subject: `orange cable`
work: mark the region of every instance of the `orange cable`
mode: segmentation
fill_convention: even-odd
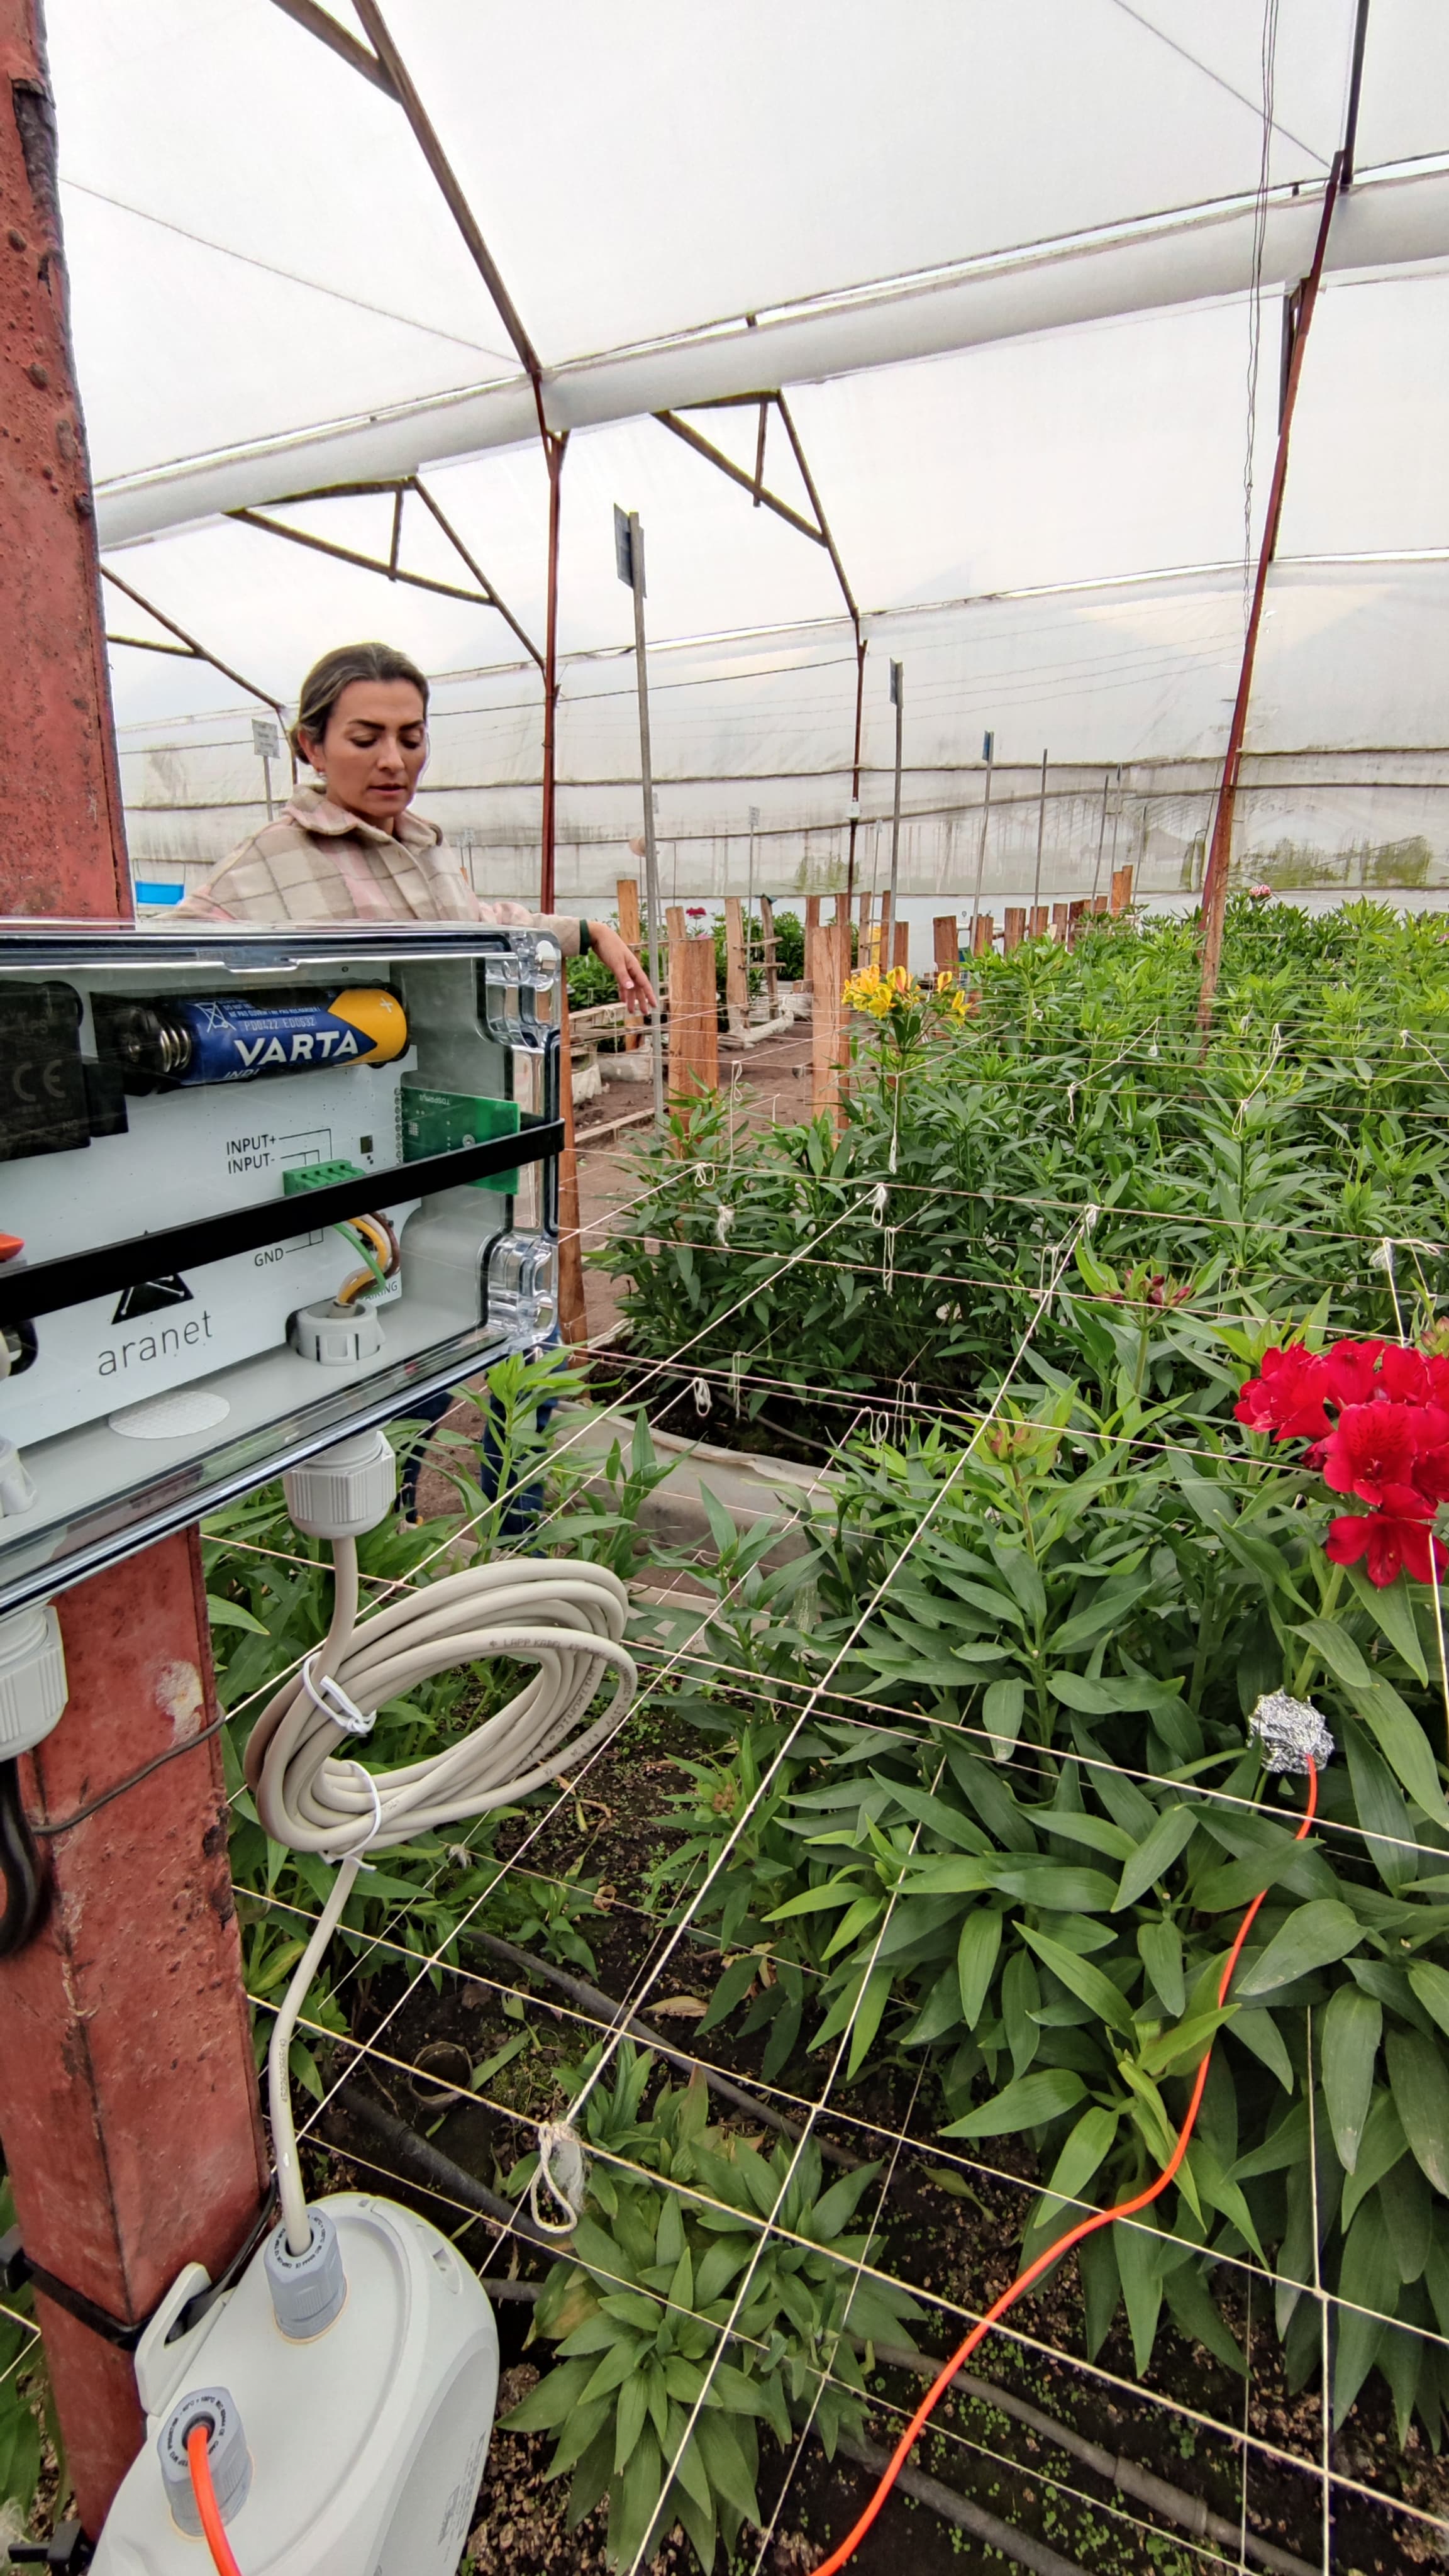
[[[819,2567],[816,2576],[837,2576],[877,2518],[910,2452],[941,2396],[992,2328],[1040,2276],[1083,2239],[1120,2218],[1128,2218],[1158,2198],[1174,2178],[1185,2156],[1205,2088],[1212,2052],[1210,2044],[1199,2066],[1189,2106],[1171,2157],[1155,2181],[1132,2198],[1089,2216],[1058,2238],[1003,2292],[941,2369],[908,2424],[871,2499],[848,2536]],[[1225,1963],[1218,1990],[1218,2007],[1223,2005],[1247,1935],[1268,1891],[1265,1887],[1250,1904]],[[1305,1812],[1295,1840],[1304,1840],[1317,1812],[1318,1767],[1308,1758],[1308,1794]]]
[[[204,2535],[218,2576],[242,2576],[229,2542],[210,2471],[209,2452],[211,2429],[206,2421],[200,2419],[188,2432],[186,2446],[191,2481]]]

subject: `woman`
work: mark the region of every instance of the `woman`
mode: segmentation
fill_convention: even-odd
[[[304,682],[292,743],[299,757],[318,773],[322,784],[300,786],[277,818],[252,835],[171,915],[172,920],[302,923],[463,920],[548,930],[568,958],[594,950],[614,975],[625,1007],[643,1016],[655,1007],[653,991],[642,967],[613,926],[568,916],[540,916],[511,901],[480,902],[436,825],[409,810],[427,758],[428,681],[407,656],[379,642],[338,647],[316,663]]]

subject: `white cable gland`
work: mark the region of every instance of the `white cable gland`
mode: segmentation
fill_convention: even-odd
[[[68,1688],[62,1642],[54,1607],[34,1604],[0,1619],[0,1760],[7,1760],[36,1746],[53,1730],[67,1704]]]
[[[356,1537],[376,1527],[391,1510],[397,1488],[396,1460],[381,1428],[373,1428],[340,1441],[289,1471],[282,1479],[287,1509],[294,1526],[303,1534],[335,1540]]]
[[[342,1305],[330,1298],[300,1309],[291,1319],[288,1338],[300,1356],[325,1366],[356,1365],[376,1357],[382,1351],[384,1338],[381,1323],[369,1302]]]

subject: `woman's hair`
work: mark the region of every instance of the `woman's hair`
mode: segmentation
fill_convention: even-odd
[[[337,647],[321,657],[308,673],[302,685],[296,721],[289,737],[299,759],[307,757],[300,738],[304,732],[320,747],[340,694],[356,681],[387,682],[404,681],[418,689],[426,716],[429,699],[429,681],[406,654],[382,642],[371,641]]]

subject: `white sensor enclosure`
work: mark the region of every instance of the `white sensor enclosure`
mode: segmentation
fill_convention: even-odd
[[[63,1649],[56,1613],[49,1604],[31,1605],[0,1619],[0,1760],[10,1759],[40,1743],[53,1729],[67,1705],[68,1689]]]
[[[93,2576],[200,2576],[198,2545],[174,2520],[157,2445],[178,2402],[190,2393],[224,2388],[244,2426],[252,2465],[249,2489],[227,2523],[227,2537],[246,2576],[454,2576],[467,2539],[496,2407],[499,2350],[492,2312],[482,2285],[439,2232],[395,2203],[342,2193],[318,2203],[337,2229],[347,2278],[347,2302],[331,2327],[309,2341],[288,2341],[277,2328],[262,2252],[253,2259],[236,2287],[191,2334],[167,2345],[169,2326],[208,2280],[200,2265],[186,2267],[148,2328],[137,2353],[137,2383],[148,2417],[147,2436],[114,2501],[93,2560]]]

